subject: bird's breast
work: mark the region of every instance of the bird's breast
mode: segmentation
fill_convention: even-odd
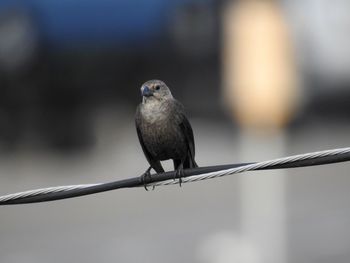
[[[155,124],[155,125],[168,122],[167,121],[167,116],[165,113],[158,109],[154,108],[148,108],[150,109],[146,109],[142,110],[142,113],[143,121],[149,125]]]
[[[143,115],[142,128],[142,134],[145,145],[148,151],[156,158],[160,160],[173,159],[178,158],[184,154],[185,144],[180,127],[174,118],[171,117],[171,115],[159,114],[155,112],[151,115]]]

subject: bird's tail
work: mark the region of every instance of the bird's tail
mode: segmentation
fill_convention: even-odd
[[[190,154],[189,153],[184,163],[184,168],[194,168],[198,167],[198,166],[194,158],[195,157]]]
[[[199,167],[197,163],[193,160],[192,167],[192,168],[196,168]]]

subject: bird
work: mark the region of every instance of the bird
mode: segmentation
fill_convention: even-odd
[[[172,159],[174,165],[175,175],[174,180],[177,176],[181,187],[181,178],[184,174],[183,169],[198,167],[195,158],[195,145],[193,131],[191,125],[186,116],[184,106],[174,98],[168,86],[162,80],[150,80],[141,85],[141,90],[142,102],[137,106],[135,117],[135,125],[139,141],[144,154],[150,166],[145,172],[142,177],[144,183],[146,176],[150,177],[150,172],[152,168],[158,173],[164,173],[161,161]],[[146,191],[147,189],[145,183],[144,184]]]

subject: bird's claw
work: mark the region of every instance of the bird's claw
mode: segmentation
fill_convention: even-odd
[[[141,176],[141,180],[146,191],[148,191],[147,185],[146,181],[148,179],[146,178],[151,179],[151,175],[150,171],[152,168],[153,167],[149,167]],[[154,190],[155,186],[153,186],[152,190]]]
[[[176,169],[174,180],[177,179],[179,180],[179,185],[181,188],[182,184],[182,177],[184,177],[184,172],[182,164],[180,167],[178,167],[177,171]]]

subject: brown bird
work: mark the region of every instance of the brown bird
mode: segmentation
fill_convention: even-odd
[[[165,83],[159,80],[151,80],[144,83],[141,88],[142,102],[137,108],[135,118],[136,129],[141,146],[150,166],[146,171],[143,176],[150,176],[150,171],[152,168],[158,173],[165,172],[160,161],[172,159],[174,164],[174,169],[176,170],[176,174],[180,179],[180,184],[183,173],[183,169],[198,167],[195,161],[195,146],[193,132],[190,123],[186,117],[184,108],[182,104],[173,98],[170,90]]]

